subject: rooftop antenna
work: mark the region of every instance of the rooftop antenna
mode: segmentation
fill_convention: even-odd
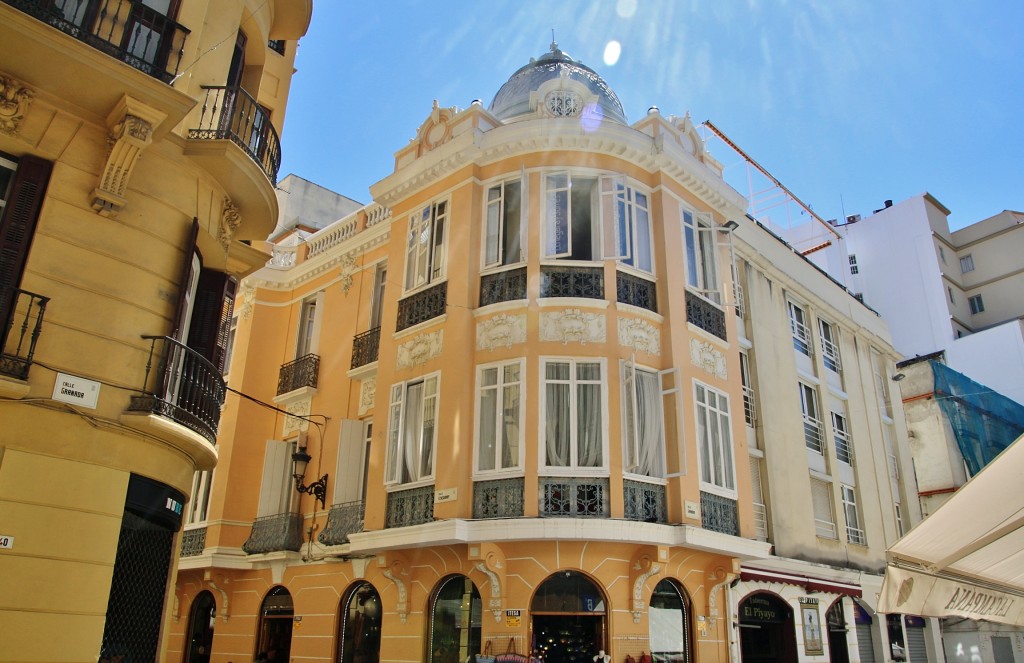
[[[557,43],[555,39],[555,32],[553,28],[551,30],[552,35],[551,50],[553,51],[557,49]]]

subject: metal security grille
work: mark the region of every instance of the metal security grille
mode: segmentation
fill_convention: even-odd
[[[857,624],[856,628],[858,647],[861,663],[875,663],[874,645],[872,636],[871,625],[867,624]]]
[[[108,660],[155,661],[158,657],[158,647],[162,613],[173,548],[174,531],[165,526],[149,522],[129,511],[125,511],[120,531],[101,649],[101,658]]]

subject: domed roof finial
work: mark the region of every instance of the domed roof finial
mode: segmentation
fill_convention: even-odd
[[[550,50],[553,52],[557,51],[558,49],[557,43],[555,39],[555,32],[553,28],[551,29],[552,37],[552,41],[550,45]]]

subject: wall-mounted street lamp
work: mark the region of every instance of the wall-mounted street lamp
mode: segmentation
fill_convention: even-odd
[[[304,447],[298,447],[292,455],[293,467],[293,474],[296,484],[296,490],[300,493],[310,494],[321,503],[321,507],[325,508],[327,481],[329,475],[325,474],[316,481],[308,486],[304,484],[304,479],[307,467],[311,457],[306,451]]]
[[[733,233],[739,226],[738,222],[734,220],[728,220],[718,229],[722,232]]]

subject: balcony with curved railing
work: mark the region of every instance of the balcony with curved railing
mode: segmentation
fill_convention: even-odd
[[[188,138],[192,140],[230,140],[241,148],[261,168],[272,184],[276,182],[281,160],[280,141],[276,130],[271,122],[269,112],[261,106],[249,93],[239,86],[201,86],[205,91],[198,127],[189,129]]]

